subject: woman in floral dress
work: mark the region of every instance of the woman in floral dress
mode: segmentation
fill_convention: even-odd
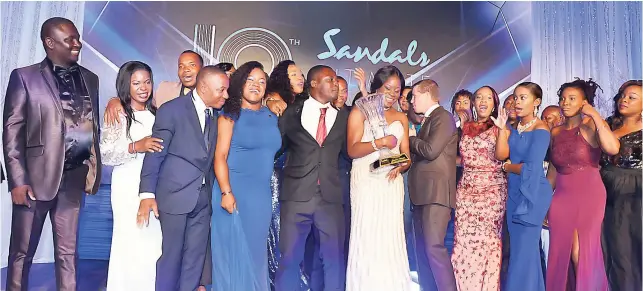
[[[474,103],[477,120],[465,123],[463,127],[463,133],[460,143],[460,151],[464,172],[457,188],[455,220],[455,234],[452,261],[458,290],[499,290],[500,282],[500,271],[502,256],[502,229],[507,193],[507,182],[506,177],[501,168],[501,162],[495,159],[495,150],[498,131],[490,117],[497,117],[499,100],[497,93],[492,87],[484,86],[476,91],[474,95]]]

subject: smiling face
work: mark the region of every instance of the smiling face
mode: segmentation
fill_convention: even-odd
[[[392,75],[385,81],[381,87],[376,90],[376,93],[385,94],[384,105],[385,108],[389,108],[398,100],[401,93],[402,83],[400,79],[396,75]]]
[[[559,99],[559,105],[562,111],[564,116],[567,118],[575,116],[581,113],[581,110],[584,105],[587,104],[584,93],[581,89],[573,87],[566,87],[562,93]]]
[[[259,68],[256,68],[251,71],[246,80],[243,90],[243,99],[247,102],[251,104],[256,104],[261,103],[263,97],[265,93],[266,87],[266,75],[264,71]]]
[[[80,36],[77,29],[73,23],[62,23],[51,29],[48,36],[44,40],[47,50],[47,54],[53,62],[59,65],[69,66],[77,62],[79,58],[80,50],[82,49],[82,45],[80,41]]]
[[[475,92],[474,102],[474,106],[479,121],[484,121],[488,119],[491,115],[493,111],[495,106],[495,102],[493,93],[491,89],[487,87],[482,87]]]
[[[618,112],[624,116],[632,116],[641,115],[643,108],[643,104],[641,99],[642,95],[642,87],[637,85],[631,85],[626,88],[621,96],[618,100]]]
[[[196,77],[202,66],[199,58],[195,53],[187,52],[180,55],[178,62],[178,76],[181,82],[185,87],[190,88],[194,88],[196,85]]]
[[[295,95],[298,94],[302,93],[304,89],[304,76],[300,69],[295,65],[294,64],[288,66],[287,72],[291,87]]]
[[[337,98],[334,102],[334,105],[339,108],[342,108],[347,100],[348,94],[347,82],[343,79],[339,79],[338,82],[338,94]]]
[[[130,79],[130,94],[132,103],[137,103],[135,104],[139,106],[132,106],[134,107],[138,107],[142,106],[144,109],[144,104],[148,101],[151,95],[152,89],[152,81],[150,77],[150,73],[145,70],[136,70],[132,75]]]
[[[323,104],[330,102],[336,99],[338,94],[339,88],[338,82],[336,74],[332,69],[326,68],[322,68],[315,76],[314,80],[311,81],[311,95],[317,97],[319,102]]]

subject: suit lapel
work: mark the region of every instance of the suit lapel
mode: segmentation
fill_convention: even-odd
[[[203,131],[201,127],[200,121],[196,111],[196,108],[192,100],[193,96],[190,92],[186,97],[186,108],[188,112],[189,120],[194,134],[199,138],[201,147],[207,152],[207,150],[203,136]]]
[[[60,99],[60,95],[57,84],[54,78],[53,72],[47,63],[46,58],[40,65],[40,69],[41,73],[50,92],[50,95],[56,107],[58,112],[63,115],[62,107]]]
[[[212,118],[209,129],[208,134],[208,139],[210,142],[210,146],[208,156],[208,161],[212,160],[213,155],[215,151],[216,145],[218,120],[218,116],[219,116],[216,110],[212,110],[213,112]]]
[[[295,123],[298,127],[297,126],[298,130],[302,131],[304,135],[308,137],[311,141],[317,144],[315,137],[311,136],[311,135],[303,126],[302,121],[301,119],[304,105],[304,101],[302,103],[297,109],[295,113],[295,119],[296,117]]]
[[[340,124],[343,119],[345,113],[344,110],[338,110],[335,120],[332,127],[323,143],[324,144],[325,144],[327,140],[332,139],[330,138],[335,135],[340,131],[339,127],[341,126]]]

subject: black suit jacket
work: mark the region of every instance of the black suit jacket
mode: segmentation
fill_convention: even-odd
[[[433,111],[424,123],[416,137],[410,137],[409,142],[413,162],[408,175],[409,190],[411,202],[415,205],[437,204],[453,208],[455,207],[456,180],[456,165],[458,134],[452,115],[441,106]]]
[[[63,171],[65,154],[65,130],[64,115],[57,85],[53,72],[45,59],[40,63],[13,70],[10,76],[5,98],[3,121],[3,141],[5,164],[9,189],[24,185],[31,185],[37,200],[50,201],[56,196],[60,185]],[[80,70],[91,100],[93,120],[93,142],[90,159],[85,162],[89,169],[85,183],[85,192],[92,194],[96,193],[100,184],[101,168],[99,141],[99,79],[95,74],[80,65]]]
[[[280,201],[309,201],[317,191],[317,181],[319,180],[322,198],[326,201],[333,203],[343,203],[341,183],[339,177],[339,168],[338,164],[340,153],[344,148],[346,143],[346,132],[348,113],[345,109],[339,110],[335,121],[323,144],[319,145],[314,137],[309,134],[302,125],[301,120],[302,111],[305,99],[299,99],[289,106],[279,120],[279,126],[282,136],[282,150],[286,151],[286,162],[284,168],[284,178],[280,195]]]
[[[162,144],[165,148],[160,152],[146,153],[142,167],[139,192],[144,193],[154,193],[160,211],[171,214],[185,214],[193,210],[197,202],[199,192],[205,178],[207,187],[211,190],[214,180],[213,159],[216,146],[217,129],[216,114],[214,116],[208,132],[210,144],[207,148],[204,139],[204,134],[190,93],[186,96],[176,98],[163,104],[157,111],[152,136],[163,140]]]

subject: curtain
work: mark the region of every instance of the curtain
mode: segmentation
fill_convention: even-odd
[[[75,23],[81,35],[84,15],[84,2],[65,2],[61,1],[41,2],[4,2],[0,3],[0,30],[2,34],[0,41],[0,95],[2,107],[4,107],[4,100],[9,77],[13,69],[30,65],[42,61],[45,55],[40,38],[40,27],[46,19],[56,16],[65,17]],[[11,219],[11,198],[8,192],[7,183],[3,182],[0,188],[0,247],[1,267],[3,268],[7,266]],[[36,254],[34,258],[34,263],[40,263],[53,262],[53,245],[51,223],[47,217]],[[3,157],[1,159],[4,166]],[[0,117],[2,113],[0,109]]]
[[[641,2],[588,2],[555,1],[551,2],[532,2],[533,31],[531,79],[543,88],[543,102],[545,106],[558,103],[557,91],[563,83],[571,81],[576,77],[583,79],[593,78],[602,88],[604,92],[598,92],[595,106],[604,118],[612,114],[612,98],[617,92],[621,84],[630,79],[642,79],[642,53]]]

